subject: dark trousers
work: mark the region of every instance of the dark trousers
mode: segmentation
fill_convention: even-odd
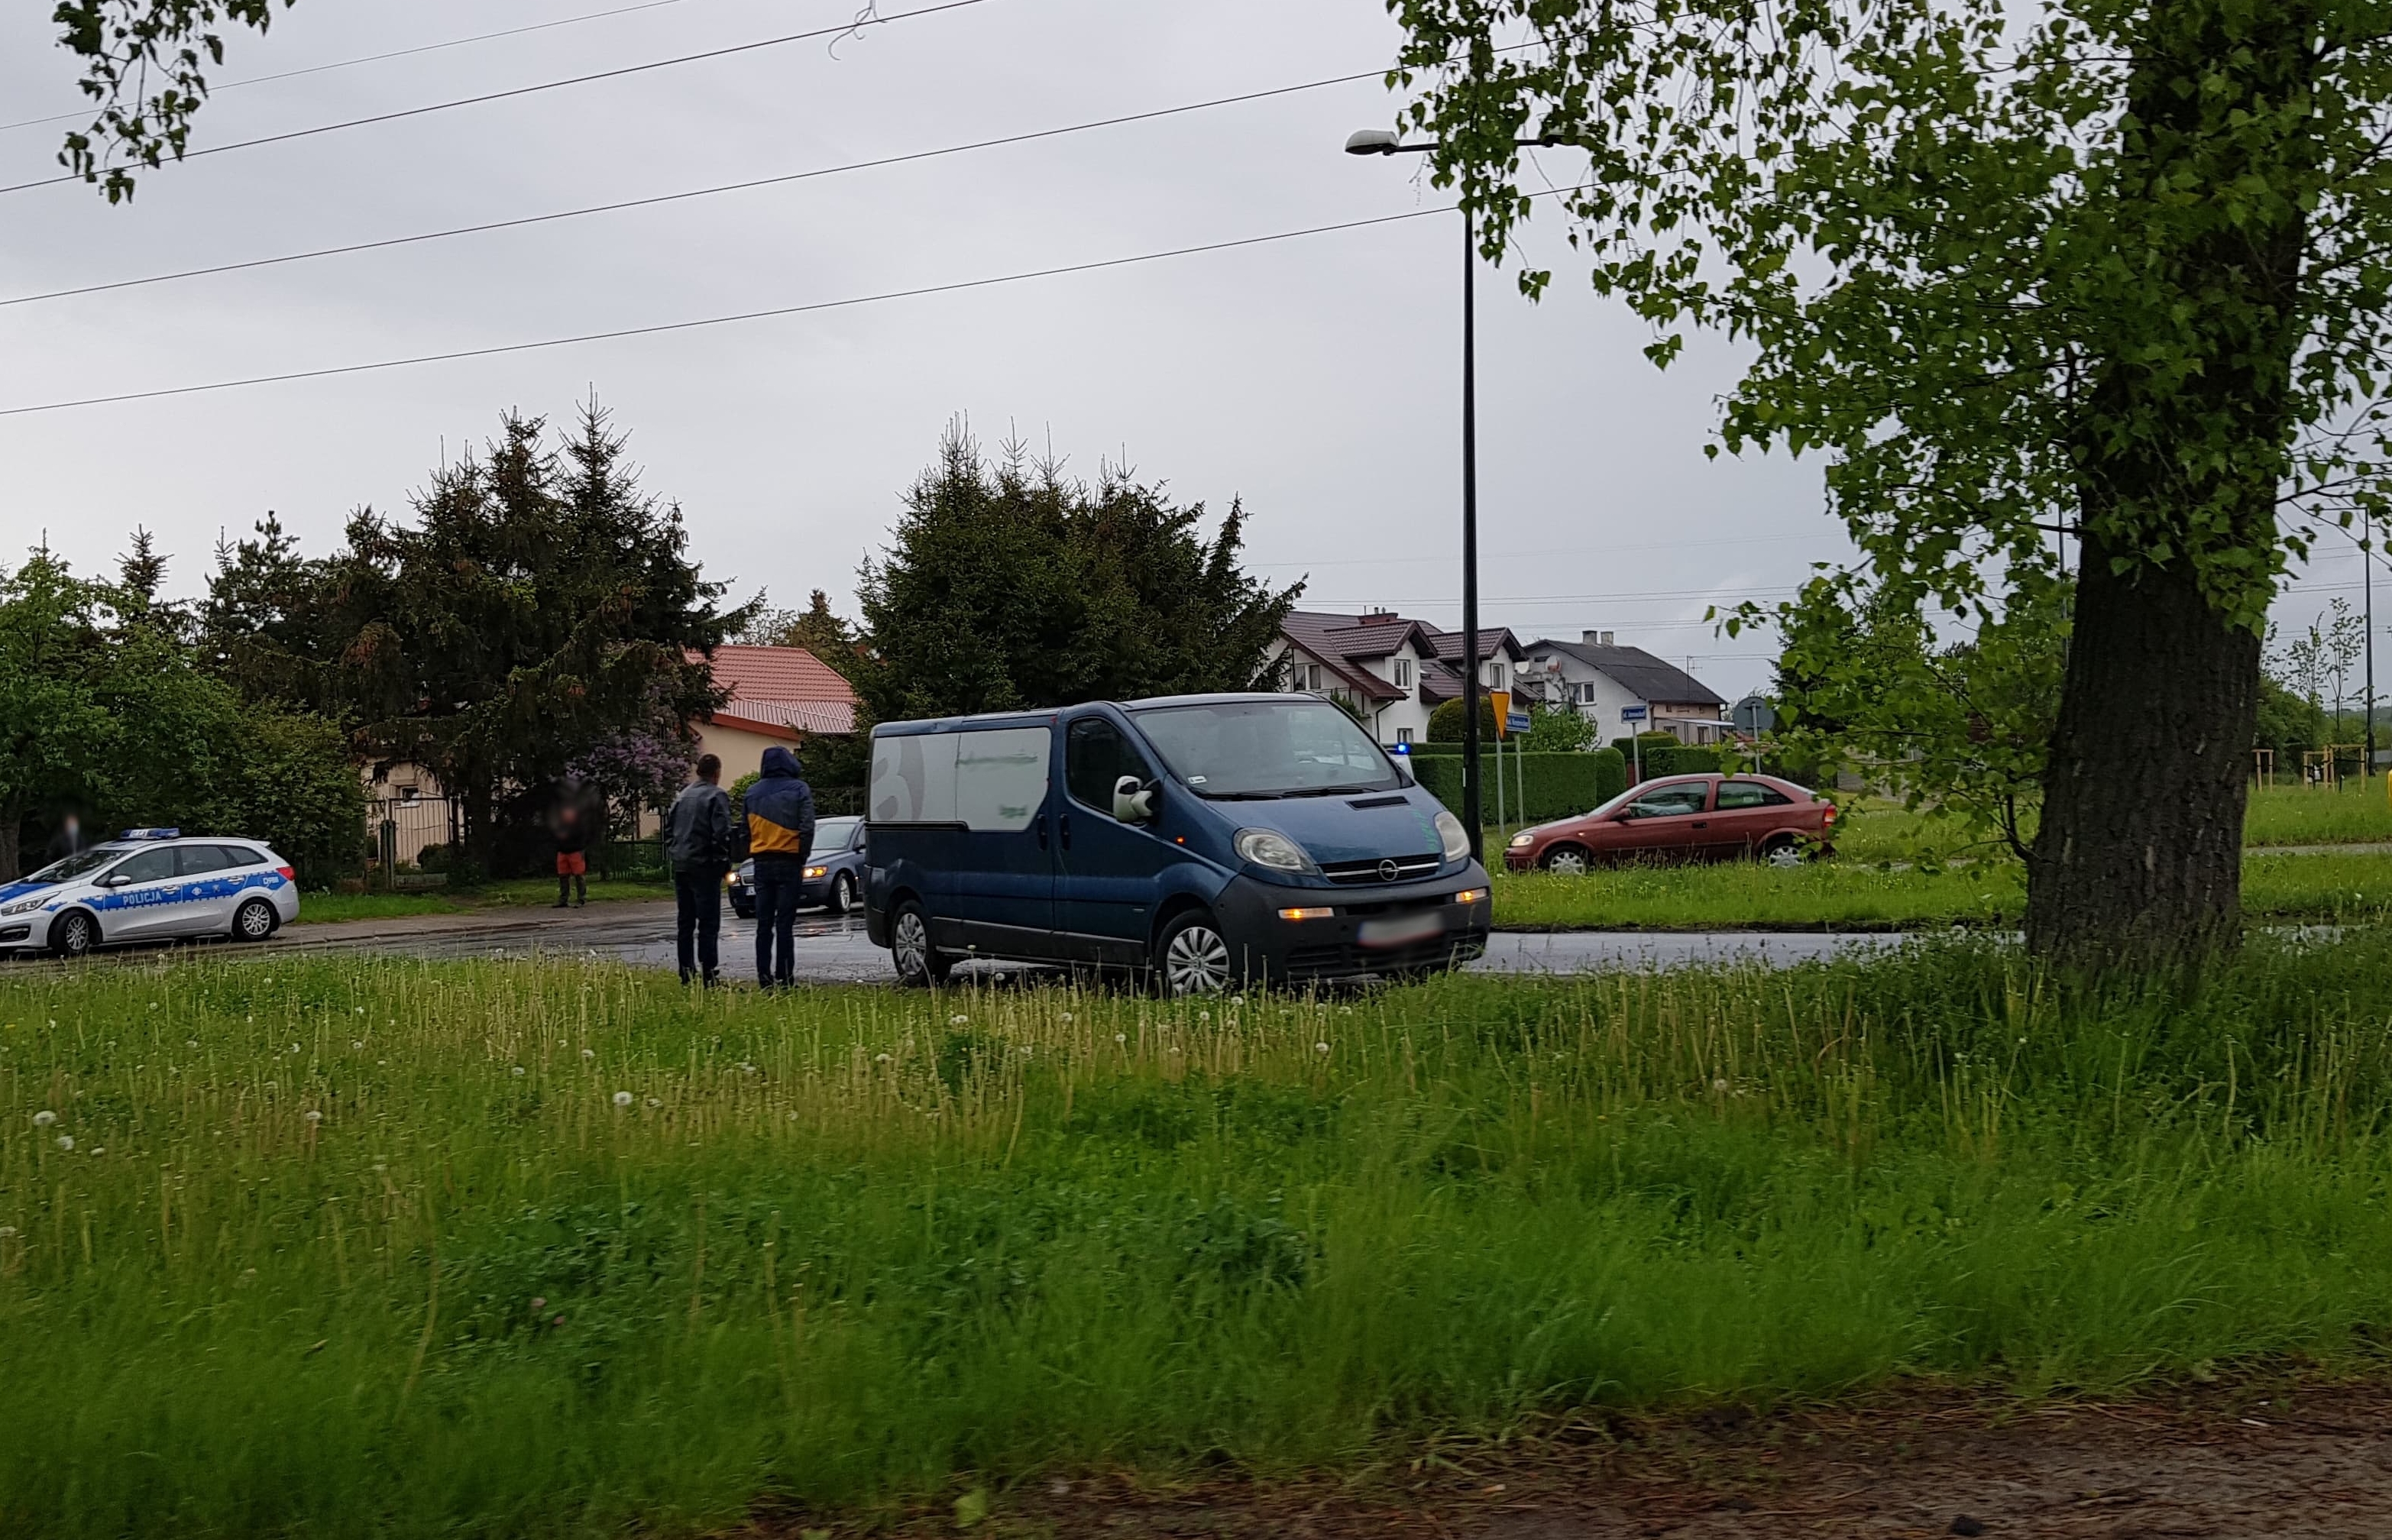
[[[676,936],[680,978],[685,984],[701,971],[704,981],[711,983],[719,979],[721,908],[724,871],[717,866],[675,871]]]
[[[759,982],[767,986],[790,984],[794,966],[793,925],[802,886],[803,861],[779,860],[760,856],[756,859],[754,885],[756,913],[757,966]]]

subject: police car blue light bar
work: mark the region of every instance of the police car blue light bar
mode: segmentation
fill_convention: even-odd
[[[180,828],[136,828],[124,830],[121,837],[125,840],[160,840],[180,838]]]

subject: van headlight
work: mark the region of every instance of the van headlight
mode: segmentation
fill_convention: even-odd
[[[1303,874],[1318,874],[1318,865],[1304,848],[1287,836],[1275,830],[1249,828],[1239,831],[1233,839],[1233,848],[1242,859],[1254,865],[1273,870]]]
[[[1433,822],[1442,842],[1443,859],[1449,861],[1465,860],[1471,855],[1468,834],[1460,819],[1450,810],[1440,809]]]

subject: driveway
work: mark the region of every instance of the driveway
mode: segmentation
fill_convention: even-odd
[[[507,957],[541,953],[589,956],[662,969],[676,966],[671,903],[621,901],[561,912],[543,910],[500,914],[436,915],[294,926],[280,933],[268,947],[278,951],[344,951],[439,958]],[[1580,931],[1495,934],[1488,955],[1471,967],[1482,973],[1563,975],[1618,967],[1657,968],[1739,961],[1778,965],[1900,946],[1902,937],[1885,934],[1728,932],[1689,933]],[[889,954],[866,938],[861,916],[845,919],[826,915],[802,915],[796,928],[798,974],[812,983],[892,983]],[[723,973],[736,980],[753,976],[754,926],[725,911],[722,936]],[[1025,971],[1012,964],[968,964],[971,971],[997,974]]]

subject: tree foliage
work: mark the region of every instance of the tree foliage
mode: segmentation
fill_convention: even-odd
[[[58,159],[71,172],[100,188],[111,204],[129,198],[134,191],[133,163],[155,169],[165,160],[183,158],[193,116],[209,93],[207,71],[224,61],[226,30],[243,27],[266,32],[273,15],[275,0],[58,0],[52,17],[61,45],[82,61],[81,90],[96,106],[92,123],[67,135]],[[297,0],[281,0],[286,9]]]
[[[685,740],[685,724],[721,703],[703,657],[749,616],[716,606],[723,589],[688,559],[681,511],[642,491],[604,410],[589,405],[559,448],[547,444],[543,420],[509,412],[487,450],[439,469],[404,523],[363,510],[349,520],[344,550],[309,561],[272,522],[222,555],[205,612],[210,649],[253,697],[296,701],[342,724],[360,756],[383,764],[410,761],[428,766],[464,809],[468,851],[486,860],[494,822],[507,807],[538,799],[570,768],[621,768],[607,751],[662,738]]]
[[[1723,406],[1721,445],[1824,452],[1828,497],[1873,573],[1967,628],[2000,625],[2004,588],[2056,526],[2081,541],[2075,624],[2047,765],[2045,814],[2029,874],[2029,939],[2047,954],[2164,960],[2230,945],[2238,925],[2239,836],[2264,617],[2286,557],[2303,550],[2303,520],[2381,517],[2387,445],[2376,390],[2392,291],[2392,163],[2386,154],[2392,43],[2380,0],[2052,0],[2030,11],[2000,0],[1389,0],[1410,34],[1401,76],[1424,88],[1410,118],[1441,140],[1436,173],[1480,214],[1488,253],[1500,255],[1532,208],[1514,138],[1530,132],[1564,145],[1585,168],[1545,167],[1597,290],[1621,296],[1656,329],[1653,359],[1675,358],[1690,326],[1737,337],[1754,360]]]
[[[864,643],[854,625],[833,611],[825,589],[812,589],[807,609],[801,611],[771,607],[760,601],[752,617],[733,640],[743,644],[804,648],[829,667],[852,680],[863,662]]]
[[[79,578],[45,550],[0,578],[0,880],[15,876],[24,863],[23,835],[53,827],[65,810],[81,813],[98,825],[164,825],[262,839],[300,866],[304,882],[321,882],[354,864],[363,834],[363,795],[358,771],[334,724],[268,703],[250,703],[208,669],[193,644],[191,616],[159,596],[166,561],[140,533],[116,583]]]
[[[1108,466],[1094,485],[1068,478],[1058,461],[1034,461],[1020,444],[1007,444],[992,463],[959,426],[942,439],[938,459],[909,491],[890,548],[862,569],[859,589],[869,649],[853,679],[870,718],[880,720],[1065,705],[1088,700],[1270,687],[1278,678],[1270,652],[1302,584],[1276,590],[1239,568],[1245,513],[1235,503],[1210,539],[1202,536],[1203,505],[1173,505],[1161,486],[1138,484],[1126,470]]]

